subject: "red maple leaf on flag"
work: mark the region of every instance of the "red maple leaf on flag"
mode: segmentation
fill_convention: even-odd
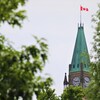
[[[80,11],[89,11],[89,9],[82,6],[80,6]]]

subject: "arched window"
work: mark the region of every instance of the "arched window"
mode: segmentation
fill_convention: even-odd
[[[79,68],[79,64],[77,64],[77,68]]]
[[[75,68],[75,65],[73,65],[73,68]]]
[[[86,64],[84,64],[85,69],[86,68]]]

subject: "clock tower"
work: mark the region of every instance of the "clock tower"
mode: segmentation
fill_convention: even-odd
[[[69,85],[79,86],[86,87],[87,87],[90,80],[89,70],[90,70],[89,66],[90,62],[88,51],[88,50],[85,37],[84,32],[84,27],[81,23],[79,27],[78,25],[78,28],[76,40],[74,49],[72,59],[71,64],[69,64],[69,83],[68,81]]]

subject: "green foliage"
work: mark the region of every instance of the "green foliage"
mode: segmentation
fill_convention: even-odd
[[[48,77],[49,78],[44,79],[40,76],[38,74],[39,70],[41,72],[43,69],[46,62],[48,58],[47,56],[48,50],[48,46],[45,42],[45,40],[44,38],[38,39],[35,35],[34,37],[36,40],[36,44],[35,44],[28,46],[23,46],[21,50],[19,51],[14,49],[13,47],[6,39],[3,35],[0,35],[0,100],[17,100],[21,97],[24,100],[32,100],[33,93],[34,94],[35,94],[39,100],[47,100],[47,99],[54,100],[59,100],[54,98],[56,98],[56,96],[54,93],[54,89],[53,91],[50,87],[52,83],[52,79]],[[22,10],[22,6],[24,6],[28,0],[0,0],[0,25],[2,25],[2,23],[7,23],[11,26],[17,26],[21,27],[22,25],[22,21],[26,18],[25,14],[25,10]],[[47,96],[46,99],[44,98],[46,96]],[[44,95],[44,97],[42,96]]]
[[[30,46],[25,47],[25,46],[23,47],[21,51],[18,51],[13,48],[5,38],[3,35],[0,35],[0,100],[18,100],[19,97],[22,97],[23,99],[24,100],[32,100],[32,96],[34,92],[37,96],[37,92],[38,94],[40,90],[41,89],[45,86],[51,83],[52,82],[50,78],[48,78],[44,80],[39,76],[37,74],[40,70],[41,72],[43,68],[46,60],[47,60],[47,56],[48,47],[44,40],[42,39],[36,39],[37,43]],[[44,54],[46,57],[43,57]]]
[[[39,95],[37,96],[37,100],[59,100],[59,99],[54,92],[55,92],[55,90],[51,88],[50,87],[52,83],[52,79],[50,78],[46,78],[48,79],[44,82],[42,82],[41,86],[42,84],[42,86],[38,92]]]
[[[21,50],[19,51],[14,49],[13,47],[6,39],[3,35],[0,35],[0,100],[17,100],[21,97],[24,100],[32,100],[33,93],[34,94],[40,99],[38,100],[43,100],[43,94],[44,96],[48,95],[48,97],[52,98],[52,100],[56,97],[53,91],[50,87],[52,83],[52,79],[50,78],[43,79],[42,77],[38,75],[38,72],[43,70],[45,64],[48,58],[47,56],[48,50],[48,46],[45,42],[45,40],[44,38],[38,39],[35,35],[34,37],[37,43],[29,46],[23,46]],[[22,6],[24,6],[28,0],[0,0],[0,25],[2,25],[2,23],[7,23],[11,26],[17,26],[21,27],[22,25],[22,21],[26,18],[25,14],[25,10],[22,10]],[[48,94],[44,95],[45,93],[42,91],[48,92],[46,93]],[[49,94],[50,91],[50,96]]]
[[[18,25],[16,26],[21,26],[22,19],[23,20],[24,20],[26,16],[25,15],[25,10],[17,10],[22,7],[21,6],[25,5],[25,4],[27,0],[0,0],[0,24],[6,22],[11,25],[13,26]]]
[[[93,21],[95,25],[94,29],[95,27],[95,30],[93,38],[94,39],[93,46],[93,50],[95,54],[96,55],[93,55],[95,60],[100,61],[100,3],[98,6],[99,8],[95,15],[93,17],[92,21]]]
[[[84,98],[84,93],[82,88],[78,86],[70,86],[66,88],[65,87],[65,91],[64,89],[62,96],[61,94],[61,100],[82,100],[83,96]]]
[[[88,99],[89,100],[100,100],[100,5],[99,3],[98,8],[99,8],[95,15],[93,17],[92,21],[93,21],[95,25],[94,29],[95,27],[95,30],[93,38],[94,42],[93,40],[93,54],[92,52],[93,56],[92,54],[93,58],[93,62],[91,64],[91,82],[88,88],[87,87],[86,95]]]
[[[60,100],[59,97],[58,98],[54,92],[56,91],[54,89],[48,88],[46,87],[44,92],[42,91],[39,96],[38,99],[39,100]]]

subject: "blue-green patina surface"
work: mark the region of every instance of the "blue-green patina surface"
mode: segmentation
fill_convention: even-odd
[[[90,62],[89,55],[88,51],[85,37],[84,32],[84,28],[85,27],[82,26],[78,27],[78,29],[76,41],[73,54],[71,65],[70,72],[76,72],[81,70],[80,68],[81,62],[83,65],[83,71],[89,72],[89,64]]]

